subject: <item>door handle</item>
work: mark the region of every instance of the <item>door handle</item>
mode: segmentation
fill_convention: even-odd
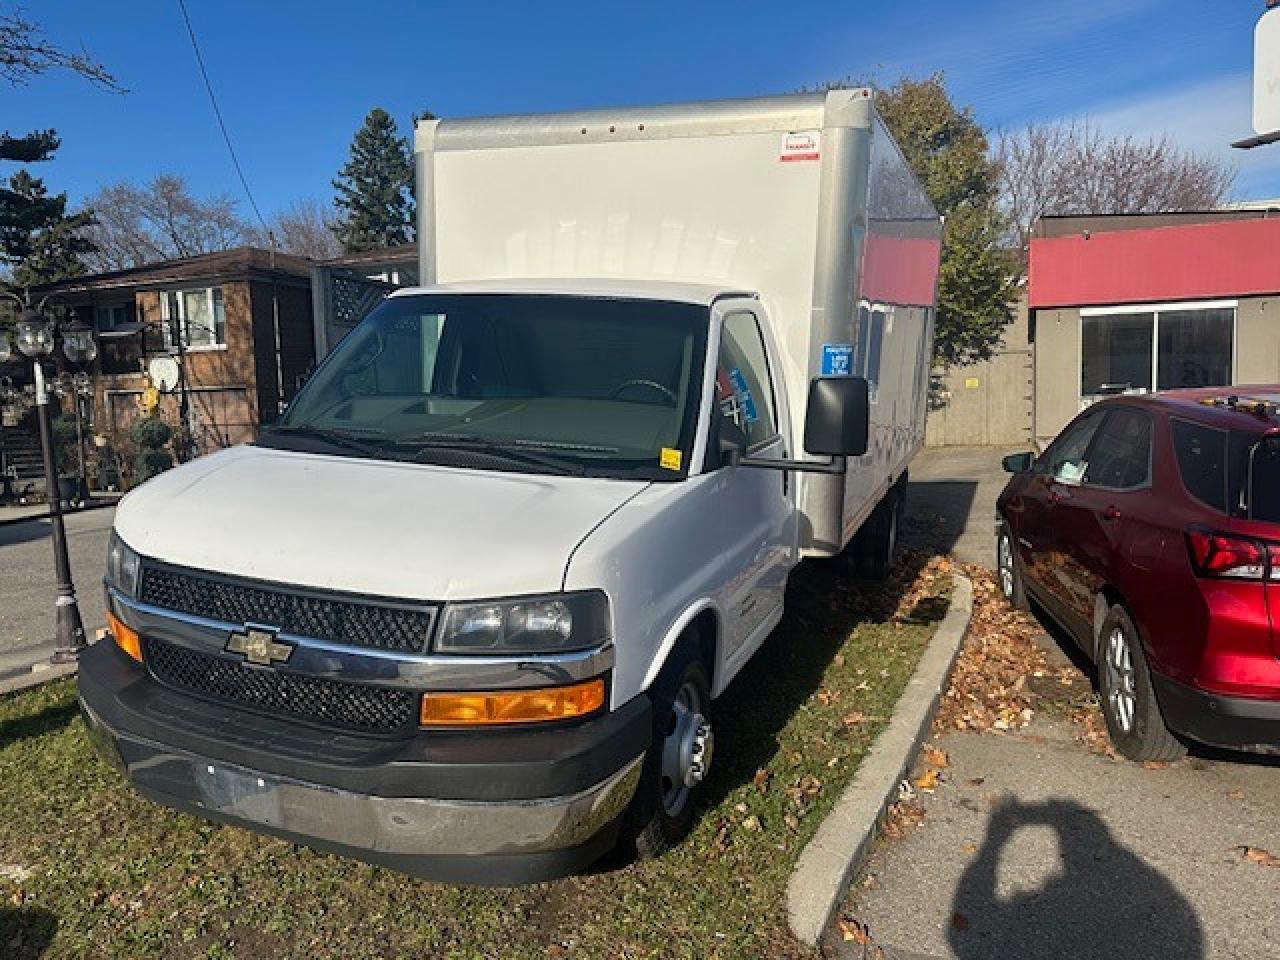
[[[1110,505],[1103,511],[1103,517],[1105,520],[1114,522],[1121,519],[1121,512],[1115,505]]]

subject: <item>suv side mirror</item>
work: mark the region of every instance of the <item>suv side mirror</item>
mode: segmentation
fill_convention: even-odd
[[[868,444],[870,407],[868,381],[864,378],[840,376],[814,378],[810,384],[804,433],[804,448],[808,454],[838,457],[856,457],[867,453]]]
[[[1005,471],[1012,474],[1017,474],[1027,472],[1034,466],[1035,456],[1032,452],[1024,452],[1005,456],[1002,460],[1002,466]]]

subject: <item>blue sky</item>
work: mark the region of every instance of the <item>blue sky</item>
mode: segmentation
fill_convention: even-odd
[[[1033,120],[1089,115],[1109,132],[1168,133],[1190,148],[1222,155],[1240,166],[1236,194],[1247,198],[1280,197],[1280,145],[1241,154],[1226,143],[1249,133],[1252,31],[1263,0],[894,0],[656,3],[381,2],[187,0],[208,67],[253,189],[267,214],[302,198],[330,198],[329,182],[343,161],[352,134],[369,108],[383,105],[407,128],[410,114],[427,107],[444,117],[769,94],[844,76],[886,80],[944,70],[956,101],[972,105],[986,125],[1009,128]],[[107,182],[180,172],[202,193],[241,194],[199,78],[175,0],[27,4],[53,41],[85,48],[117,74],[130,93],[107,94],[70,75],[46,75],[21,88],[0,87],[0,128],[16,132],[52,125],[65,141],[57,158],[34,171],[77,200]]]

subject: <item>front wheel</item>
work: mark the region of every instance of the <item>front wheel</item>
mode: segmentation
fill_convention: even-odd
[[[1027,610],[1028,606],[1021,567],[1016,551],[1015,542],[1007,522],[1002,522],[997,533],[996,551],[997,559],[997,573],[1002,596],[1010,605],[1019,610]]]
[[[1113,744],[1122,755],[1136,762],[1167,762],[1177,760],[1185,754],[1185,746],[1167,729],[1154,692],[1150,672],[1136,627],[1126,609],[1117,603],[1112,606],[1102,627],[1098,658],[1098,684],[1104,718]]]
[[[714,737],[709,716],[710,692],[708,673],[699,644],[687,641],[674,651],[651,691],[654,713],[653,738],[645,758],[640,782],[624,821],[622,843],[624,850],[638,859],[654,858],[681,841],[692,828],[697,797],[712,762]]]

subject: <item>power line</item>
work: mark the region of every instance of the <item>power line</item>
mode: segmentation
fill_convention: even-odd
[[[260,211],[238,158],[221,111],[202,56],[187,8],[184,0],[177,0],[186,26],[197,64],[207,92],[214,113],[235,170],[252,210],[265,231],[273,249],[275,248],[275,238]]]

